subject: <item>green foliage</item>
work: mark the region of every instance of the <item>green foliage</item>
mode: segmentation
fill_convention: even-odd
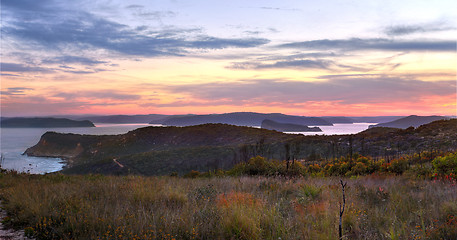
[[[230,176],[234,176],[249,175],[253,176],[257,175],[264,176],[276,176],[280,175],[287,176],[299,176],[305,174],[305,168],[300,162],[296,161],[288,161],[267,160],[265,157],[257,156],[252,158],[246,163],[240,163],[236,165],[225,173]]]
[[[198,171],[192,170],[191,171],[184,175],[183,177],[188,178],[196,178],[200,176],[202,174]]]
[[[310,185],[303,185],[299,187],[297,193],[297,199],[298,203],[302,204],[306,204],[310,201],[314,201],[318,199],[320,199],[322,190],[322,188]]]
[[[405,172],[406,174],[412,178],[421,179],[430,179],[432,178],[433,170],[432,166],[429,164],[419,164],[414,166],[413,166]]]
[[[435,173],[441,176],[444,176],[452,174],[454,177],[457,176],[457,153],[450,153],[446,155],[441,157],[437,157],[432,161],[433,167]]]
[[[397,175],[401,175],[402,173],[408,169],[408,162],[406,159],[402,158],[398,159],[396,159],[392,160],[387,169],[388,171],[393,173]]]

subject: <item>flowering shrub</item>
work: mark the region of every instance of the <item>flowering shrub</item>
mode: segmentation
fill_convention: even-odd
[[[433,167],[434,169],[434,173],[439,176],[443,177],[447,176],[455,179],[457,174],[457,153],[450,153],[446,155],[441,157],[436,157],[432,162]]]

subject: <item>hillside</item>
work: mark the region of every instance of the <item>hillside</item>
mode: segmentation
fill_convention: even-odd
[[[79,119],[86,119],[96,123],[117,123],[121,124],[126,123],[148,123],[152,121],[158,121],[160,122],[168,117],[170,117],[170,115],[155,114],[150,114],[146,115],[118,115],[96,116],[85,116]]]
[[[372,117],[351,117],[355,123],[362,123],[360,122],[369,123],[382,123],[394,121],[401,118],[403,118],[406,116],[374,116]]]
[[[447,117],[439,116],[422,116],[412,115],[407,117],[406,117],[389,122],[376,124],[377,125],[371,125],[370,128],[373,127],[383,127],[400,128],[405,129],[409,127],[418,127],[422,125],[427,124],[431,122],[439,120],[448,119]]]
[[[321,118],[330,123],[335,124],[351,124],[355,122],[354,119],[347,117],[321,117]]]
[[[390,158],[405,153],[413,153],[432,150],[449,151],[457,149],[457,119],[432,122],[415,129],[373,128],[354,135],[316,136],[306,136],[282,133],[270,130],[219,124],[209,124],[186,127],[151,127],[141,128],[122,135],[114,135],[96,136],[48,132],[44,134],[36,145],[26,150],[26,154],[33,156],[45,156],[62,157],[68,160],[68,168],[63,171],[69,173],[97,173],[120,174],[136,173],[146,175],[161,175],[173,172],[184,173],[194,170],[205,171],[213,169],[227,169],[240,162],[244,162],[254,156],[260,155],[270,159],[329,159],[346,155],[352,152],[374,157]]]
[[[283,123],[297,124],[309,126],[327,126],[332,124],[328,122],[321,118],[315,117],[308,117],[287,115],[276,113],[267,114],[250,112],[236,112],[234,113],[217,114],[203,115],[195,115],[172,117],[163,122],[164,125],[171,126],[188,126],[204,124],[209,123],[218,123],[235,125],[240,126],[260,126],[263,120],[267,119],[278,122]]]
[[[273,130],[283,132],[322,132],[322,130],[318,127],[309,127],[304,125],[285,123],[279,123],[271,120],[265,119],[267,120],[263,120],[261,124],[261,128],[264,129]]]
[[[70,134],[64,134],[52,132],[48,132],[43,135],[37,145],[26,150],[25,154],[32,156],[46,156],[61,157],[69,160],[69,166],[85,165],[81,171],[86,171],[89,163],[92,170],[98,169],[102,172],[111,172],[110,168],[115,158],[134,171],[144,174],[154,174],[167,173],[171,171],[185,172],[195,168],[199,169],[212,168],[228,168],[240,160],[248,157],[247,150],[244,156],[237,150],[244,145],[262,145],[285,141],[295,136],[268,130],[219,124],[206,124],[197,126],[183,127],[145,127],[120,135],[107,135],[101,136]],[[166,170],[162,171],[162,164]]]
[[[77,121],[64,118],[9,118],[1,120],[0,124],[2,128],[59,128],[80,127],[96,127],[93,123],[87,120]]]

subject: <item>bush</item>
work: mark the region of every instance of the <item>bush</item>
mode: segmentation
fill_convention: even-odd
[[[457,153],[450,153],[442,157],[436,157],[432,162],[433,168],[435,173],[441,176],[450,175],[451,173],[454,177],[455,176],[457,175]]]
[[[191,171],[183,176],[186,178],[196,178],[200,176],[202,174],[198,171],[192,170]]]
[[[316,164],[312,164],[314,165],[309,165],[307,168],[307,172],[310,173],[317,173],[321,172],[321,168],[320,165]]]
[[[310,185],[303,185],[298,188],[297,197],[298,203],[302,204],[306,204],[309,201],[313,201],[319,199],[321,194],[322,190],[321,188]]]
[[[353,168],[352,170],[353,174],[358,175],[365,175],[367,172],[367,166],[362,162],[358,162]]]
[[[408,169],[408,162],[406,159],[402,158],[398,159],[396,159],[392,160],[389,167],[388,166],[388,171],[397,174],[395,175],[400,175],[405,171]]]
[[[417,165],[412,167],[404,174],[406,174],[410,177],[421,179],[429,179],[432,177],[433,171],[432,167],[431,166],[423,165]]]
[[[260,156],[257,156],[250,159],[246,167],[246,174],[251,175],[273,175],[276,171],[274,170],[276,170],[271,161],[266,160],[265,158]]]

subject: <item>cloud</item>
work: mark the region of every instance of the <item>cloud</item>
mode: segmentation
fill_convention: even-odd
[[[1,95],[7,95],[9,96],[14,95],[12,96],[21,95],[25,95],[25,92],[30,90],[34,90],[33,88],[19,87],[16,87],[12,88],[8,88],[7,91],[1,91]]]
[[[304,59],[306,60],[299,60],[279,61],[272,63],[250,62],[244,62],[234,63],[227,68],[238,69],[272,69],[283,68],[306,69],[329,69],[333,65],[335,65],[333,61],[323,60],[310,60]]]
[[[48,8],[49,4],[52,4],[53,0],[42,0],[38,1],[32,0],[3,0],[2,3],[2,8],[10,8],[16,10],[34,12],[40,11],[44,11]]]
[[[134,15],[151,19],[159,19],[159,20],[165,17],[172,17],[176,16],[176,13],[172,11],[140,11]]]
[[[102,61],[89,58],[85,57],[75,56],[59,56],[61,57],[56,57],[43,60],[42,62],[46,64],[75,64],[73,63],[84,65],[91,66],[108,63],[107,61]]]
[[[114,100],[129,101],[138,100],[142,97],[140,95],[132,94],[128,94],[119,92],[116,90],[102,90],[100,91],[92,91],[70,92],[63,92],[53,95],[53,97],[63,98],[64,99],[68,100],[81,99],[81,98],[93,100]]]
[[[455,94],[456,81],[441,81],[431,82],[378,75],[370,75],[372,76],[340,77],[327,77],[326,81],[316,82],[305,82],[277,79],[247,80],[235,82],[219,82],[199,84],[189,84],[174,86],[154,86],[174,94],[183,94],[198,101],[211,102],[223,101],[232,105],[243,105],[247,103],[261,105],[269,105],[273,103],[279,103],[285,106],[318,101],[335,101],[345,104],[382,103],[388,102],[405,101],[409,102],[414,101],[422,97],[432,95],[438,95],[443,96]],[[183,101],[175,103],[179,106]]]
[[[186,30],[169,28],[146,32],[144,28],[132,28],[126,25],[111,21],[87,12],[68,10],[56,4],[45,4],[40,9],[47,7],[47,11],[40,12],[40,18],[34,19],[26,16],[30,10],[25,4],[12,4],[8,1],[2,9],[10,14],[3,19],[2,34],[18,42],[23,43],[22,47],[26,49],[37,49],[62,52],[68,49],[73,51],[94,50],[105,50],[120,54],[146,57],[167,56],[178,56],[185,55],[190,50],[236,48],[247,48],[265,45],[269,40],[261,38],[219,38],[202,34],[191,36],[187,35],[195,29]],[[79,58],[80,62],[85,61]]]
[[[1,105],[3,114],[11,116],[36,115],[41,115],[65,113],[80,113],[86,111],[95,109],[99,113],[97,110],[109,108],[111,107],[114,111],[123,106],[127,106],[138,105],[138,100],[140,100],[142,96],[122,92],[115,90],[102,90],[62,92],[56,94],[54,90],[49,90],[49,92],[35,91],[34,94],[26,94],[27,91],[31,91],[36,89],[28,88],[19,87],[15,88],[9,88],[5,91],[2,91],[2,98]],[[3,98],[3,93],[6,96]]]
[[[53,72],[53,69],[39,67],[26,65],[22,64],[15,63],[11,63],[1,62],[0,65],[1,71],[3,75],[3,72],[32,72],[49,73]]]
[[[125,7],[125,8],[129,9],[133,9],[144,8],[144,6],[142,5],[132,4]]]
[[[457,28],[443,25],[443,23],[430,23],[432,24],[416,25],[404,25],[390,26],[384,29],[384,32],[389,36],[399,36],[408,35],[416,33],[436,32],[452,30],[454,30]]]
[[[301,11],[300,9],[294,8],[288,8],[272,7],[260,7],[260,9],[266,10],[270,10],[285,11]]]
[[[298,42],[294,42],[276,46],[282,48],[304,49],[315,50],[324,50],[339,49],[349,51],[378,50],[397,51],[450,51],[455,52],[457,49],[455,41],[433,40],[395,40],[379,38],[374,39],[370,39],[350,38],[352,39],[332,40],[327,39]]]
[[[275,7],[265,6],[262,6],[258,7],[242,7],[245,8],[249,8],[265,10],[282,11],[302,11],[301,9],[295,8],[289,8]]]

